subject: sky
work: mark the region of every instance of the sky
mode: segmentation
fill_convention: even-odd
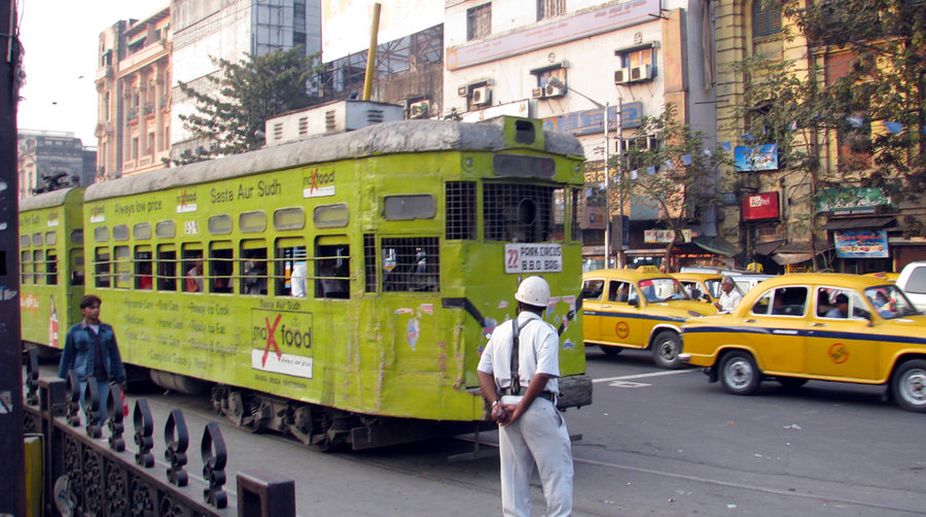
[[[97,120],[97,97],[94,81],[97,68],[99,34],[120,19],[145,19],[169,5],[169,0],[16,0],[18,14],[20,40],[24,49],[23,64],[26,74],[26,83],[19,93],[23,98],[18,107],[18,129],[42,130],[70,132],[82,140],[83,145],[95,147],[97,143],[94,131]]]

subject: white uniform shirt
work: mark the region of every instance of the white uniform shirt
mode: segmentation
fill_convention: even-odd
[[[519,343],[519,359],[520,381],[522,389],[526,390],[532,377],[537,373],[547,374],[551,376],[546,385],[545,390],[558,394],[559,363],[558,359],[559,341],[557,331],[549,324],[545,322],[536,314],[525,311],[518,315],[518,326],[524,325],[520,332]],[[510,320],[495,328],[482,354],[477,369],[481,372],[493,375],[497,388],[501,390],[510,386],[510,363],[512,343],[512,324]]]
[[[742,300],[742,296],[735,287],[728,293],[722,293],[718,301],[721,307],[719,311],[726,312],[732,312]]]

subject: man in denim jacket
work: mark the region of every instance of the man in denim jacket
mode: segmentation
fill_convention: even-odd
[[[106,417],[106,399],[108,395],[110,382],[116,382],[124,388],[126,380],[125,370],[118,349],[114,332],[111,326],[99,320],[101,299],[94,295],[86,295],[81,300],[80,304],[83,320],[69,329],[59,367],[58,376],[66,379],[72,370],[76,375],[81,396],[81,405],[86,412],[88,401],[83,400],[88,377],[95,377],[100,398],[100,413],[98,423],[102,424]]]

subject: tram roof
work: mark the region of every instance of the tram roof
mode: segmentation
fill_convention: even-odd
[[[345,133],[315,137],[232,156],[134,175],[93,185],[86,189],[85,201],[97,200],[144,192],[148,192],[277,170],[300,165],[391,154],[447,150],[470,151],[495,151],[504,149],[503,118],[477,123],[423,120],[387,122]],[[583,150],[576,137],[563,133],[544,131],[545,151],[564,155],[583,156]]]
[[[70,187],[32,196],[19,201],[19,211],[34,210],[34,209],[47,208],[64,204],[67,194],[78,187]]]

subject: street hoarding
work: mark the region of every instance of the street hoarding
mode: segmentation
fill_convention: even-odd
[[[891,199],[878,188],[862,187],[853,187],[849,188],[839,188],[823,189],[817,193],[817,208],[819,212],[831,212],[843,215],[857,215],[874,213],[879,206],[887,206],[891,205]]]
[[[778,219],[780,215],[779,204],[779,196],[778,192],[764,192],[745,196],[742,201],[742,219],[745,221],[756,221],[774,219]]]
[[[837,257],[842,258],[888,258],[889,254],[887,234],[886,230],[862,229],[860,230],[852,230],[838,231],[834,232],[834,238]]]
[[[769,171],[778,169],[778,149],[777,144],[765,144],[757,146],[736,146],[734,149],[734,164],[736,172]]]

